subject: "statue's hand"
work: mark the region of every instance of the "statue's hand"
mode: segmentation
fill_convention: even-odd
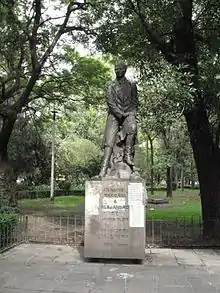
[[[136,113],[134,112],[128,112],[124,113],[124,116],[125,118],[129,116],[136,116]]]
[[[125,112],[127,113],[123,113],[123,117],[125,118],[129,116],[130,114],[130,112]]]

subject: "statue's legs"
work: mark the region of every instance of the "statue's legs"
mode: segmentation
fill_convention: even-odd
[[[109,168],[109,164],[112,152],[112,147],[110,147],[106,146],[104,150],[104,158],[102,164],[101,170],[99,174],[99,175],[101,178],[106,176],[108,168]]]
[[[134,150],[135,136],[136,138],[135,134],[128,134],[126,140],[126,145],[125,150],[124,161],[130,166],[134,166]]]
[[[124,160],[129,166],[133,167],[134,165],[134,147],[136,138],[137,130],[137,125],[136,121],[135,116],[129,116],[127,121],[125,123],[127,131],[127,134],[125,144],[125,151]]]
[[[107,119],[105,133],[104,153],[104,158],[102,164],[101,170],[99,174],[99,177],[105,177],[107,173],[107,171],[109,167],[110,160],[112,153],[113,148],[115,141],[116,135],[119,129],[119,123],[118,119],[111,114],[110,113]]]

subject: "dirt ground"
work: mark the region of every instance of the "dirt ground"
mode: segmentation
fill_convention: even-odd
[[[24,235],[26,240],[34,242],[76,245],[82,245],[84,237],[84,218],[81,216],[75,216],[71,217],[67,216],[46,216],[28,215]],[[148,221],[146,224],[146,246],[149,247],[220,247],[220,242],[212,239],[204,239],[202,236],[202,226],[197,224],[171,221]]]

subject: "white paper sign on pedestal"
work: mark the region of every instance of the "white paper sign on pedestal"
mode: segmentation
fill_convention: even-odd
[[[142,204],[139,205],[135,204],[133,205],[129,205],[129,225],[130,227],[134,227],[138,228],[140,227],[144,227],[144,222],[145,218],[144,211],[144,205]]]
[[[139,204],[143,204],[143,184],[141,183],[130,183],[128,186],[128,205]]]
[[[87,196],[85,200],[85,208],[87,215],[99,215],[99,198],[100,198],[98,193],[97,193],[95,188],[90,188],[90,189]]]

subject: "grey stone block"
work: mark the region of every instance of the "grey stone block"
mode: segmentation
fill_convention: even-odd
[[[145,255],[145,210],[144,187],[143,182],[133,182],[126,180],[108,180],[104,181],[87,181],[85,191],[85,226],[84,249],[84,256],[87,258],[98,258],[121,259],[144,259]]]

